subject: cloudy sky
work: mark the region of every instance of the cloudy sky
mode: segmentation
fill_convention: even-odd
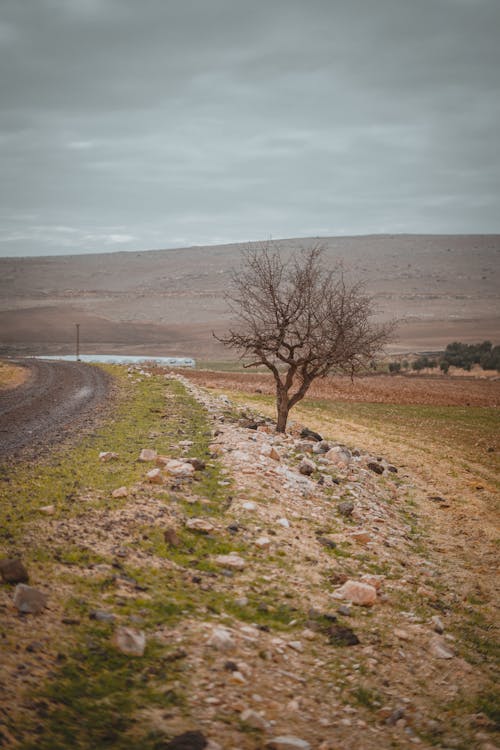
[[[0,255],[30,255],[146,249],[297,236],[412,232],[433,233],[500,232],[499,192],[500,54],[500,0],[64,0],[0,0]]]

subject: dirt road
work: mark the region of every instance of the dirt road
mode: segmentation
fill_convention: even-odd
[[[60,441],[94,421],[100,407],[108,396],[111,380],[102,369],[81,363],[49,361],[27,359],[16,362],[29,369],[30,373],[26,381],[16,388],[0,392],[0,459],[16,456],[23,452],[38,455],[55,442]]]

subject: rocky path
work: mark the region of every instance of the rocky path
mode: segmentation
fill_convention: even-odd
[[[181,377],[174,376],[205,411],[211,431],[208,463],[192,458],[193,438],[180,429],[170,456],[161,459],[153,444],[141,453],[145,473],[140,484],[115,490],[124,503],[104,509],[89,503],[88,512],[29,526],[24,543],[79,540],[84,549],[99,555],[99,561],[73,564],[70,577],[64,564],[55,573],[61,597],[37,620],[25,618],[17,622],[20,649],[33,642],[35,628],[52,624],[53,634],[64,636],[64,602],[74,595],[78,580],[92,592],[90,616],[105,623],[102,635],[138,665],[148,658],[144,679],[161,683],[162,696],[182,694],[182,700],[163,704],[151,700],[134,712],[135,732],[155,732],[160,744],[135,744],[142,747],[254,750],[260,748],[332,750],[373,750],[381,748],[494,748],[493,723],[482,707],[493,688],[492,664],[471,653],[456,628],[461,595],[450,588],[446,562],[430,548],[416,512],[414,478],[383,456],[298,434],[276,435],[267,419],[237,410],[226,397],[214,397]],[[18,655],[9,661],[4,706],[17,696]],[[196,491],[200,475],[208,476],[217,464],[217,493]],[[42,651],[40,670],[48,669],[53,657]],[[11,605],[4,606],[9,618],[16,618]]]

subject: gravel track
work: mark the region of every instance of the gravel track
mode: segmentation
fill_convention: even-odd
[[[42,454],[53,445],[89,427],[102,413],[102,406],[109,396],[112,380],[102,369],[84,363],[19,359],[14,363],[30,369],[29,379],[16,388],[0,392],[0,459],[18,457],[22,454],[33,457]]]

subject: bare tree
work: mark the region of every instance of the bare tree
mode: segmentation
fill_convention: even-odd
[[[227,293],[226,298],[236,319],[236,327],[219,339],[224,345],[239,350],[241,359],[252,358],[244,367],[266,366],[273,374],[276,385],[277,411],[277,432],[285,432],[290,409],[303,399],[313,381],[334,372],[354,374],[367,366],[387,341],[392,330],[393,324],[376,324],[369,321],[372,314],[372,300],[365,295],[362,283],[347,284],[340,266],[331,271],[323,265],[323,248],[316,246],[293,256],[286,262],[278,251],[266,246],[261,249],[249,249],[245,253],[242,267],[232,274],[232,290]]]

